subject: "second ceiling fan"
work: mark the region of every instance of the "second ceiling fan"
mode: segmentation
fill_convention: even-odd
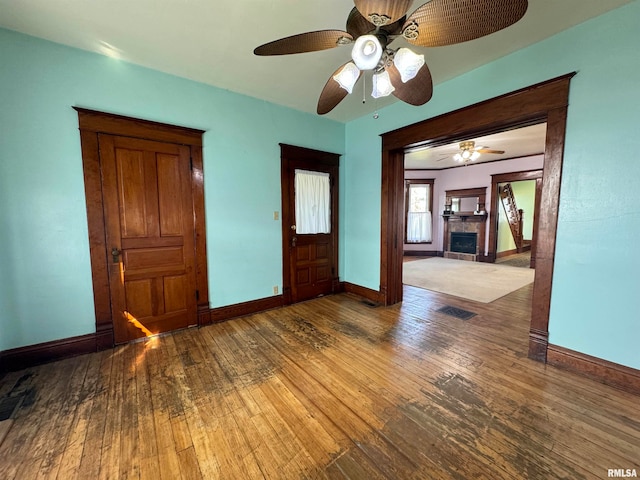
[[[464,141],[459,143],[460,152],[456,153],[453,157],[455,161],[467,163],[469,161],[474,161],[479,158],[481,154],[498,154],[500,155],[506,152],[503,150],[497,150],[491,149],[485,146],[480,146],[476,147],[474,141]]]
[[[476,39],[508,27],[522,18],[528,7],[528,0],[432,0],[422,5],[407,17],[412,0],[354,0],[355,6],[347,17],[346,30],[324,30],[304,33],[280,39],[261,45],[254,50],[255,54],[261,56],[293,54],[323,50],[345,45],[353,45],[351,53],[352,60],[340,66],[329,78],[318,100],[317,114],[327,114],[349,94],[364,71],[373,71],[373,87],[372,96],[376,98],[393,94],[396,98],[413,105],[422,105],[430,100],[433,90],[431,74],[424,60],[424,55],[417,54],[405,47],[394,49],[388,47],[400,35],[413,45],[423,47],[433,47],[450,45]]]

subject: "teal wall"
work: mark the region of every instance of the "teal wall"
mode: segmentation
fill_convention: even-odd
[[[437,86],[432,101],[419,108],[398,103],[381,110],[377,121],[370,114],[345,125],[165,74],[0,29],[0,203],[0,249],[0,350],[94,332],[94,318],[80,149],[74,105],[207,130],[204,147],[210,292],[212,307],[271,296],[273,286],[282,284],[280,223],[272,220],[273,211],[280,210],[279,141],[345,154],[341,163],[340,207],[341,221],[340,272],[345,281],[378,290],[379,286],[380,234],[380,157],[382,133],[573,71],[579,74],[572,79],[550,321],[550,343],[640,369],[638,312],[635,304],[640,260],[635,250],[640,229],[640,162],[628,152],[640,149],[637,127],[640,123],[640,28],[640,0]]]
[[[523,224],[523,237],[526,241],[532,239],[534,213],[535,207],[535,194],[536,180],[526,180],[524,181],[511,182],[512,189],[516,203],[517,208],[523,210],[524,221]],[[514,241],[504,209],[500,204],[498,211],[497,253],[517,249]],[[505,184],[499,184],[500,187]]]
[[[0,262],[0,352],[8,347],[9,343],[9,331],[11,323],[11,319],[15,317],[16,313],[13,286],[8,273],[10,269],[9,265],[13,264],[13,260],[10,256],[10,252],[6,251],[4,256]],[[0,248],[5,249],[9,244],[10,233],[7,227],[7,207],[10,203],[10,198],[7,197],[8,187],[7,177],[4,175],[0,175]],[[0,136],[0,139],[4,137]]]
[[[637,24],[640,14],[640,0],[625,6],[437,86],[431,101],[420,108],[397,103],[381,110],[379,120],[368,115],[347,124],[346,187],[345,209],[347,217],[344,278],[348,281],[375,289],[379,286],[381,133],[574,71],[579,73],[572,79],[561,192],[556,255],[549,329],[551,343],[635,368],[640,368],[640,314],[635,300],[640,289],[640,257],[637,252],[640,229],[640,161],[628,153],[640,149],[640,137],[637,133],[640,122],[640,29]],[[428,64],[430,52],[426,49],[425,58]]]
[[[279,141],[344,154],[345,136],[343,124],[122,62],[0,29],[0,202],[0,269],[0,350],[95,332],[95,324],[81,156],[77,115],[72,105],[206,130],[204,145],[205,196],[211,307],[223,306],[273,295],[273,285],[282,289],[281,222],[273,220],[273,211],[280,211],[280,166]]]

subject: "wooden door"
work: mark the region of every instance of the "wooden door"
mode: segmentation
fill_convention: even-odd
[[[283,292],[285,304],[294,303],[337,291],[339,281],[338,274],[338,185],[339,155],[288,145],[281,145],[283,250]],[[296,170],[328,174],[330,189],[330,227],[326,233],[301,233],[297,227],[298,219],[296,215],[296,194],[295,181]]]
[[[189,146],[101,134],[98,137],[101,164],[109,278],[115,342],[120,343],[141,337],[186,327],[197,324],[197,304],[195,282],[194,222],[190,178],[190,150]]]

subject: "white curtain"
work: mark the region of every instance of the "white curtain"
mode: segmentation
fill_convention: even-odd
[[[303,234],[330,233],[330,178],[328,173],[301,170],[295,169],[295,205],[296,233]]]
[[[430,242],[432,241],[432,219],[430,210],[425,212],[408,212],[407,225],[407,242],[411,243]]]

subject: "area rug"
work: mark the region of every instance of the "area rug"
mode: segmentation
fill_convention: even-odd
[[[524,268],[530,268],[531,256],[531,251],[523,253],[511,255],[503,258],[497,259],[495,263],[497,264],[510,266]]]
[[[534,270],[495,264],[456,260],[437,257],[403,263],[403,283],[409,285],[484,303],[489,303],[520,288],[533,282],[534,278]]]

